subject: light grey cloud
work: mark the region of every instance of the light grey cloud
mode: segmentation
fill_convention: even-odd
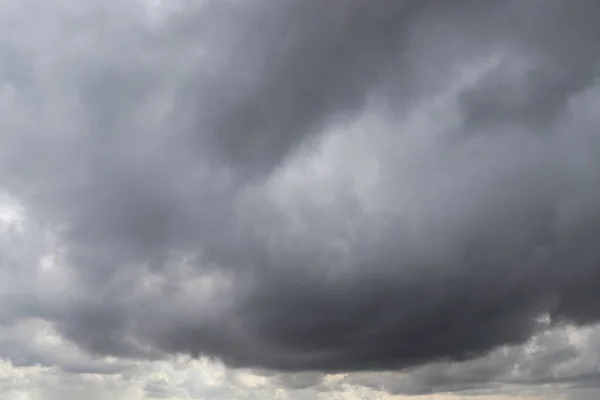
[[[323,385],[322,373],[420,368],[387,391],[418,394],[428,385],[444,390],[486,389],[487,385],[573,382],[591,372],[591,361],[571,376],[556,375],[553,367],[586,358],[562,339],[544,343],[545,354],[525,360],[522,346],[502,354],[502,346],[521,345],[551,326],[598,323],[600,241],[600,138],[598,124],[599,5],[594,1],[501,1],[399,1],[376,5],[364,0],[325,1],[208,1],[196,6],[185,3],[160,21],[145,18],[142,3],[128,1],[53,2],[7,2],[2,9],[0,33],[6,38],[0,49],[0,186],[21,205],[27,222],[2,236],[0,299],[2,323],[47,320],[59,336],[92,355],[156,361],[177,353],[218,358],[231,366],[307,373],[272,377],[271,385],[302,389]],[[24,364],[60,363],[51,356],[37,354]],[[148,392],[159,393],[162,380],[148,383]],[[516,379],[510,371],[516,365],[523,369]],[[7,354],[16,361],[21,352]]]
[[[580,389],[582,390],[577,390],[571,393],[568,398],[570,400],[582,400],[595,399],[600,393],[599,389],[591,389],[593,390],[585,389]]]

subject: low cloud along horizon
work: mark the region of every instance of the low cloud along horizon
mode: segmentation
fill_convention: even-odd
[[[0,6],[0,399],[400,399],[411,395],[416,399],[593,399],[600,393],[600,3],[594,0],[395,0],[205,0],[201,1],[97,0],[5,0]]]

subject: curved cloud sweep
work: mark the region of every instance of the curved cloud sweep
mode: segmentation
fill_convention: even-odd
[[[149,17],[132,1],[92,1],[81,7],[67,0],[29,5],[9,1],[2,13],[0,120],[0,185],[28,216],[21,229],[36,236],[32,243],[46,255],[40,267],[25,248],[19,259],[0,259],[8,279],[0,285],[3,322],[35,317],[51,322],[59,334],[91,353],[129,358],[157,359],[175,353],[217,357],[230,365],[290,371],[350,371],[399,369],[442,360],[465,361],[507,345],[523,343],[550,325],[594,323],[600,320],[600,151],[597,77],[600,58],[600,3],[596,1],[396,1],[392,2],[299,0],[207,1]]]

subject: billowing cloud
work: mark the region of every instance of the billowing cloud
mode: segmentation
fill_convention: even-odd
[[[551,330],[600,322],[600,158],[598,65],[600,61],[600,6],[597,1],[398,1],[375,4],[371,1],[275,0],[182,2],[166,12],[135,1],[6,2],[0,14],[0,127],[0,187],[13,204],[1,241],[0,319],[13,330],[28,323],[47,324],[57,337],[94,356],[153,362],[179,354],[217,358],[229,366],[277,371],[270,384],[300,390],[328,385],[323,373],[409,370],[405,382],[392,373],[399,386],[382,385],[391,393],[419,393],[428,385],[442,390],[483,390],[494,384],[517,385],[595,379],[591,360],[576,374],[562,376],[552,367],[580,357],[582,351],[563,339],[558,350],[545,341],[545,357],[531,358],[523,345]],[[29,365],[59,363],[49,351],[21,352],[12,348],[3,357]],[[352,374],[337,384],[370,386],[370,378]],[[76,354],[65,369],[106,368],[105,364],[84,365]],[[167,389],[159,377],[144,387],[157,396]],[[478,366],[486,355],[495,361],[489,368]],[[516,365],[528,372],[511,376]]]

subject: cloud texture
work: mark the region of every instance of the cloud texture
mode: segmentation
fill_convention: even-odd
[[[21,209],[25,221],[3,236],[0,300],[3,325],[31,319],[48,321],[59,336],[92,354],[153,361],[177,353],[218,358],[230,366],[293,372],[333,372],[395,370],[439,362],[472,360],[506,346],[522,344],[552,326],[593,324],[600,321],[600,150],[599,118],[600,4],[596,0],[454,1],[276,0],[181,2],[152,16],[141,3],[123,1],[5,3],[0,18],[0,121],[0,187]],[[291,385],[312,386],[311,379]]]

